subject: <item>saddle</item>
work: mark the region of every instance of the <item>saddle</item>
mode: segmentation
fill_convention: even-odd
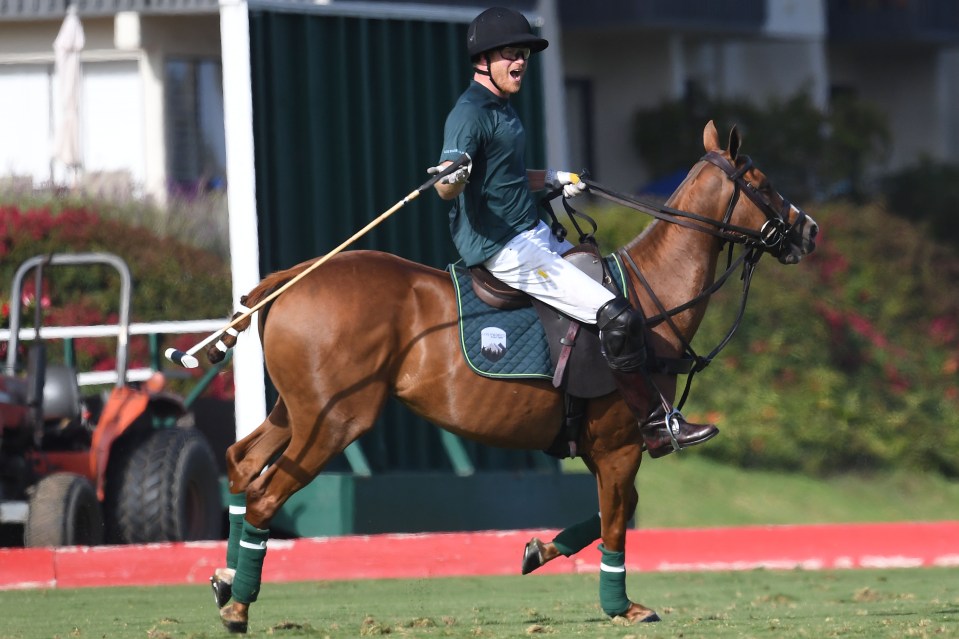
[[[519,290],[502,283],[494,277],[482,265],[469,268],[472,279],[472,288],[477,297],[490,306],[499,309],[514,309],[532,306],[536,311],[546,335],[552,364],[554,368],[553,385],[576,397],[587,399],[607,395],[616,389],[615,382],[600,348],[598,333],[594,325],[585,325]],[[564,258],[614,293],[619,294],[617,286],[606,268],[606,264],[594,243],[582,243],[564,254]]]

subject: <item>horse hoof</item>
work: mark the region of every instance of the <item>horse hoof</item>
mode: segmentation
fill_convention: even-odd
[[[660,622],[661,618],[655,611],[638,604],[631,602],[629,607],[625,613],[623,613],[623,617],[627,619],[630,624]]]
[[[231,633],[246,634],[248,629],[248,619],[245,611],[241,612],[235,610],[234,606],[230,605],[220,609],[220,614],[221,620],[225,628]]]
[[[542,543],[539,539],[534,537],[525,546],[522,564],[522,574],[526,575],[542,566],[544,562],[543,557],[543,552],[544,548]]]
[[[209,578],[217,607],[221,609],[227,604],[231,597],[232,593],[232,584],[222,579],[219,574],[215,574]]]

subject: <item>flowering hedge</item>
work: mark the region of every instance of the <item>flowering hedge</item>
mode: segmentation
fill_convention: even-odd
[[[922,228],[875,205],[830,204],[809,208],[822,228],[816,251],[797,266],[783,266],[767,256],[759,263],[742,326],[724,351],[695,379],[685,412],[689,418],[715,421],[721,428],[720,436],[687,454],[708,456],[738,466],[799,471],[815,475],[902,467],[959,476],[959,253],[924,234]],[[722,339],[737,313],[740,290],[733,281],[715,296],[692,346],[705,355]],[[623,224],[644,217],[623,210],[601,218],[601,230],[606,229],[604,248],[611,250],[637,233]]]
[[[161,237],[144,227],[114,219],[106,219],[88,206],[55,208],[48,205],[25,209],[9,204],[0,206],[0,298],[3,310],[0,320],[5,327],[9,321],[10,289],[15,271],[25,260],[37,255],[101,251],[116,254],[128,263],[133,279],[131,322],[225,318],[231,313],[230,265],[214,252],[197,248],[168,237]],[[81,267],[58,266],[45,272],[40,299],[44,326],[77,326],[116,323],[119,309],[119,279],[112,267],[91,266]],[[77,364],[78,370],[109,370],[115,366],[116,343],[114,339],[76,339]],[[133,336],[130,341],[130,367],[149,366],[148,338]],[[31,275],[24,282],[22,325],[32,326],[36,298]],[[167,345],[188,349],[201,336],[170,336]],[[214,385],[221,395],[233,387],[228,379],[220,378]],[[50,354],[56,358],[58,349],[52,348]]]

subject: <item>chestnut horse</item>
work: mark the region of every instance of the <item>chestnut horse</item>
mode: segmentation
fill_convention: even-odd
[[[240,544],[236,580],[245,569],[256,585],[242,598],[233,582],[234,602],[221,609],[221,618],[230,630],[246,631],[249,605],[256,597],[263,557],[245,565],[244,553],[254,546],[264,550],[266,530],[274,515],[291,495],[309,483],[333,457],[370,429],[389,395],[395,396],[415,413],[454,434],[492,446],[516,449],[545,449],[552,443],[563,420],[563,397],[548,381],[491,379],[474,374],[464,360],[459,342],[457,306],[449,273],[380,252],[358,250],[339,254],[277,298],[260,318],[260,332],[267,370],[280,396],[268,417],[257,429],[230,447],[226,455],[230,493],[246,493],[245,527],[263,534],[262,542]],[[789,265],[815,249],[816,223],[776,192],[762,172],[738,152],[741,137],[733,127],[727,150],[721,148],[715,126],[709,121],[704,130],[705,157],[694,166],[666,206],[692,214],[681,223],[654,221],[642,234],[619,251],[626,262],[633,261],[650,288],[645,288],[634,269],[629,276],[641,309],[677,308],[698,297],[712,284],[724,241],[750,242]],[[602,544],[613,552],[625,552],[626,528],[639,500],[634,481],[641,462],[644,443],[635,419],[617,392],[589,402],[578,450],[598,483]],[[708,304],[708,295],[651,329],[649,339],[658,357],[678,357],[701,323]],[[266,277],[245,299],[250,307],[311,265],[307,262]],[[659,619],[653,610],[627,600],[628,608],[620,614],[634,621]],[[675,394],[675,377],[658,376],[657,384],[671,399]],[[213,348],[207,356],[219,360],[223,354]],[[247,318],[236,327],[245,330],[251,322]]]

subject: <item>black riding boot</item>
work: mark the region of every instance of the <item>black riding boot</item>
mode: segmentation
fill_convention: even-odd
[[[686,421],[681,414],[672,407],[652,381],[645,369],[646,354],[644,317],[633,309],[626,299],[618,296],[599,309],[597,317],[601,346],[622,396],[639,422],[647,451],[651,457],[658,458],[680,449],[704,442],[718,434],[718,429],[713,424],[695,424]],[[648,415],[643,409],[650,395],[657,399]]]
[[[712,424],[698,424],[689,422],[660,395],[662,401],[656,404],[654,408],[640,427],[648,454],[653,458],[658,458],[669,454],[674,451],[705,442],[719,433],[718,428]]]

